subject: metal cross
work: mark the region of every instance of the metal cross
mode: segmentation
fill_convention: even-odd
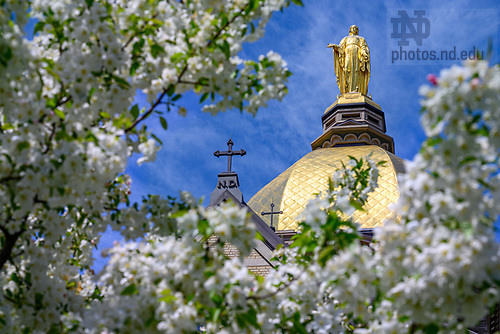
[[[283,211],[273,211],[274,207],[274,203],[271,203],[271,211],[269,212],[261,212],[261,215],[271,215],[271,222],[270,226],[273,231],[275,231],[276,230],[274,226],[273,225],[273,218],[274,214],[283,214]]]
[[[232,156],[235,155],[239,155],[244,156],[246,153],[246,151],[242,149],[237,151],[233,151],[232,149],[233,143],[231,139],[227,142],[228,147],[228,151],[222,151],[222,152],[218,150],[214,152],[214,156],[218,157],[223,156],[228,156],[227,171],[231,171],[232,163]]]

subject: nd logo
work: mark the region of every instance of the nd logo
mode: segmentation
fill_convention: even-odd
[[[217,188],[220,189],[229,189],[236,188],[238,187],[237,183],[233,180],[219,180]]]
[[[422,40],[428,37],[430,33],[430,23],[429,19],[423,17],[425,14],[425,10],[415,10],[414,13],[415,17],[410,18],[405,10],[399,10],[398,12],[399,18],[390,18],[393,25],[393,31],[390,38],[399,38],[400,40],[398,43],[399,46],[408,46],[409,44],[408,38],[414,39],[417,45],[420,46],[422,45]]]

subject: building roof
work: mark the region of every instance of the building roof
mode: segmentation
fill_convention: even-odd
[[[221,203],[229,200],[233,202],[236,206],[247,208],[248,212],[251,216],[251,219],[255,226],[258,233],[262,234],[264,241],[258,240],[258,244],[262,243],[269,249],[263,254],[264,250],[258,245],[256,249],[264,256],[269,255],[270,257],[272,251],[274,251],[279,244],[283,244],[282,239],[264,222],[262,218],[253,211],[245,202],[241,202],[232,192],[228,190],[224,190],[208,207],[208,208],[217,206]]]
[[[278,210],[282,210],[283,214],[278,215],[274,219],[278,220],[277,230],[296,230],[298,226],[297,219],[307,203],[311,199],[318,193],[328,189],[328,180],[336,170],[349,161],[349,155],[358,159],[371,154],[371,158],[376,162],[385,161],[385,165],[379,167],[379,173],[378,187],[369,197],[364,212],[356,212],[353,219],[361,224],[361,228],[370,228],[382,226],[384,219],[391,214],[388,208],[390,204],[395,202],[399,197],[397,174],[404,172],[404,164],[402,159],[378,146],[374,145],[335,147],[317,149],[307,154],[255,194],[247,203],[256,212],[267,211],[273,202]],[[269,225],[270,223],[269,216],[261,218]]]

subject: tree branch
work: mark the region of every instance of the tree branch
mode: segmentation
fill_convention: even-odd
[[[149,109],[143,114],[134,121],[125,131],[126,133],[130,131],[135,128],[138,124],[148,117],[161,102],[167,91],[168,90],[164,89],[161,95]],[[234,17],[223,25],[216,33],[212,39],[210,39],[205,47],[209,47],[221,34],[228,26],[234,22],[236,18],[240,16],[245,12],[242,8]],[[176,85],[180,83],[189,84],[198,84],[193,82],[183,81],[182,77],[187,70],[189,66],[186,64],[179,75],[177,79]],[[125,45],[122,49],[126,47],[130,43],[134,36],[132,36]]]
[[[193,85],[208,86],[207,84],[203,84],[198,82],[188,81],[183,80],[179,80],[178,83],[181,84]]]
[[[6,262],[11,258],[11,254],[14,247],[19,237],[21,236],[24,231],[24,229],[22,229],[14,234],[10,234],[3,226],[0,226],[0,231],[1,229],[5,236],[5,243],[0,253],[0,270],[2,270]]]
[[[165,88],[160,96],[152,106],[143,114],[139,117],[126,129],[125,130],[126,133],[130,131],[139,123],[150,115],[154,110],[154,108],[160,104],[162,99],[165,96],[166,92],[166,91]]]
[[[54,123],[53,122],[51,132],[49,137],[47,141],[46,147],[42,152],[42,154],[47,154],[50,149],[51,145],[51,141],[52,141],[55,135],[56,128],[56,124]]]
[[[133,40],[138,34],[137,32],[136,34],[132,35],[122,47],[121,50],[124,51],[125,49]],[[150,20],[146,21],[145,21],[140,28],[141,33],[146,26],[149,21]],[[154,13],[151,18],[151,19],[155,19],[158,15],[158,13]]]
[[[17,181],[21,180],[21,177],[19,176],[5,176],[7,177],[0,178],[0,183],[2,183],[10,181]]]
[[[132,130],[139,123],[148,117],[161,102],[161,101],[165,95],[166,95],[167,91],[165,88],[160,96],[150,108],[143,114],[139,117],[126,129],[125,130],[126,133]],[[181,77],[183,76],[187,69],[187,64],[186,64],[181,72],[178,77],[177,82],[176,84],[180,82],[181,81]]]
[[[210,46],[214,40],[216,40],[225,29],[231,24],[235,21],[235,19],[243,14],[243,10],[239,10],[241,11],[235,15],[231,20],[228,20],[224,26],[222,26],[212,39],[207,43],[206,47]]]

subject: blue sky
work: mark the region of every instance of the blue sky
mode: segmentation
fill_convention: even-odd
[[[188,110],[187,117],[182,117],[173,112],[166,114],[169,130],[163,131],[158,124],[154,128],[164,144],[155,162],[138,166],[132,160],[127,169],[132,177],[132,200],[138,200],[147,193],[177,196],[180,190],[188,190],[197,197],[205,197],[205,204],[216,185],[218,173],[226,170],[226,158],[213,157],[213,151],[227,149],[226,142],[231,137],[234,143],[233,149],[246,149],[247,155],[233,159],[233,169],[239,174],[240,186],[246,202],[260,189],[311,150],[310,143],[322,134],[321,117],[327,107],[334,102],[339,93],[333,69],[332,51],[325,46],[329,43],[338,44],[353,23],[370,46],[372,71],[368,91],[385,112],[388,134],[394,138],[397,155],[404,159],[411,159],[418,151],[424,136],[419,124],[419,102],[418,87],[427,83],[426,75],[430,73],[438,74],[441,69],[460,64],[459,60],[421,60],[393,61],[394,52],[400,50],[397,38],[390,38],[394,28],[390,18],[399,18],[398,11],[403,10],[411,17],[415,17],[414,10],[425,10],[424,17],[429,20],[429,34],[419,47],[413,39],[403,49],[407,51],[436,51],[439,56],[444,51],[469,52],[474,49],[486,52],[489,38],[493,44],[492,63],[499,63],[500,39],[500,1],[492,1],[352,1],[304,0],[304,7],[293,6],[273,16],[262,40],[245,46],[241,57],[254,59],[270,50],[280,53],[287,62],[292,75],[288,82],[289,93],[282,102],[273,101],[254,117],[235,110],[213,116],[203,113],[195,95],[188,95],[180,101]],[[109,245],[116,234],[106,234],[101,249]]]
[[[261,109],[255,117],[235,110],[213,116],[203,113],[195,95],[186,96],[182,102],[188,109],[187,117],[182,117],[173,112],[166,115],[169,127],[165,132],[157,125],[156,130],[165,145],[154,163],[136,166],[132,161],[127,170],[133,177],[134,200],[147,193],[156,193],[164,195],[177,195],[179,190],[188,190],[198,197],[208,197],[215,187],[218,173],[226,170],[226,159],[213,157],[213,151],[227,149],[226,141],[232,136],[235,149],[244,148],[247,152],[247,156],[234,158],[233,168],[239,175],[241,189],[246,200],[250,199],[258,190],[311,150],[310,143],[321,134],[321,115],[339,94],[333,69],[332,50],[325,47],[329,43],[338,43],[348,32],[350,25],[356,24],[370,46],[372,69],[369,92],[385,113],[388,133],[395,139],[397,156],[410,160],[417,152],[424,137],[419,124],[419,101],[418,88],[425,83],[427,73],[434,73],[462,61],[420,61],[392,62],[392,51],[398,51],[397,39],[391,39],[392,26],[390,18],[397,17],[398,10],[406,10],[411,18],[415,9],[424,9],[430,22],[430,34],[419,48],[413,39],[405,50],[454,50],[487,50],[488,38],[493,38],[494,53],[492,62],[499,62],[500,3],[496,1],[443,3],[437,9],[429,4],[389,1],[384,4],[374,1],[353,2],[322,0],[306,0],[303,8],[293,6],[273,16],[262,40],[246,46],[241,56],[254,59],[272,49],[283,56],[293,74],[289,81],[289,94],[282,102],[272,101],[267,108]]]

